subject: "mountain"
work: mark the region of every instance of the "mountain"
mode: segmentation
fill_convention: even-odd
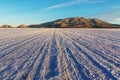
[[[41,27],[48,28],[120,28],[120,25],[112,24],[105,21],[104,21],[97,19],[90,19],[82,17],[73,17],[71,18],[60,19],[53,21],[44,23],[36,25],[30,25],[27,27],[34,28],[43,28]]]
[[[0,26],[0,28],[12,28],[12,26],[8,25],[4,25]]]
[[[28,28],[28,26],[23,24],[21,25],[20,25],[16,28]]]

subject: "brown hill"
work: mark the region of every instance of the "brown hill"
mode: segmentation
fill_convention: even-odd
[[[27,27],[34,28],[42,28],[40,27],[49,28],[120,28],[120,25],[117,25],[106,22],[98,19],[90,19],[82,17],[72,17],[74,18],[69,18],[61,19],[49,22],[37,25],[31,25]]]
[[[28,28],[28,26],[23,24],[21,25],[20,25],[16,28]]]
[[[0,26],[0,28],[12,28],[12,26],[8,25],[4,25]]]

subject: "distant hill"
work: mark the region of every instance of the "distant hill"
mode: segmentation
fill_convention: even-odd
[[[28,28],[28,26],[23,24],[21,25],[20,25],[16,28]]]
[[[30,25],[27,27],[34,28],[43,28],[41,27],[48,28],[120,28],[120,25],[108,23],[108,22],[97,19],[90,19],[82,17],[74,17],[70,18],[60,19],[53,21],[44,23],[36,25]]]
[[[12,28],[12,26],[8,25],[4,25],[0,26],[0,28]]]

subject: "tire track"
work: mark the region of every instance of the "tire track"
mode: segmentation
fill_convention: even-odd
[[[65,51],[69,54],[70,58],[74,61],[75,65],[76,66],[79,73],[80,75],[81,73],[81,79],[86,80],[90,80],[89,75],[88,77],[89,72],[79,63],[75,57],[72,52],[69,48],[70,46],[66,43],[68,42],[64,41],[65,47],[66,45],[66,50]],[[67,40],[66,38],[65,40]],[[64,38],[65,38],[65,37],[64,36]],[[68,46],[69,46],[69,47],[68,48]],[[84,70],[85,70],[85,71],[84,72]]]
[[[120,66],[120,64],[115,62],[115,61],[119,62],[119,61],[113,58],[112,58],[109,56],[95,49],[93,49],[87,45],[88,44],[81,41],[75,39],[69,36],[69,40],[70,39],[74,42],[72,43],[77,42],[78,42],[78,43],[83,45],[84,46],[92,52],[100,56],[104,59],[118,67]],[[81,36],[80,38],[82,38]],[[87,42],[87,41],[86,40],[86,42]],[[103,54],[104,54],[104,55],[103,56]],[[112,60],[113,59],[115,60]]]
[[[44,50],[40,52],[44,54],[42,56],[39,60],[39,63],[37,67],[36,71],[34,75],[33,80],[38,80],[42,77],[40,76],[41,74],[42,64],[44,63],[46,55],[47,55],[48,51],[48,49],[47,49],[50,43],[46,43],[48,44],[44,46]],[[46,50],[45,48],[46,46]],[[49,41],[49,40],[48,39],[48,41]]]
[[[88,56],[88,54],[87,53],[85,53],[85,51],[81,49],[81,47],[75,46],[77,48],[89,58],[89,60],[91,60],[91,61],[96,67],[100,68],[104,74],[106,74],[106,77],[109,78],[116,80],[116,78],[111,74],[111,72],[108,71],[108,70],[106,70],[106,68],[105,68],[95,61],[95,60],[93,60],[93,58],[91,56]],[[65,36],[64,38],[67,37],[69,40],[74,40],[75,41],[74,39],[71,38],[71,37]],[[76,42],[78,42],[77,40]],[[72,53],[69,51],[70,53]],[[63,34],[64,35],[64,34]],[[82,42],[81,42],[82,43]],[[92,59],[92,60],[91,59]]]
[[[56,38],[55,40],[56,35],[54,31],[53,36],[51,48],[51,53],[50,51],[51,54],[50,59],[49,70],[50,70],[46,76],[45,75],[46,79],[50,79],[49,78],[57,76],[59,73],[58,68],[57,70],[58,65],[57,58],[58,52],[58,48],[56,42]]]

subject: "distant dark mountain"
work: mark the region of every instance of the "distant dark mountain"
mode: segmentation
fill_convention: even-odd
[[[113,24],[97,19],[90,19],[82,17],[75,17],[71,18],[60,19],[53,21],[40,24],[36,25],[30,25],[27,27],[34,28],[43,28],[41,27],[46,28],[120,28],[120,25]]]
[[[0,28],[12,28],[12,26],[8,25],[4,25],[0,26]]]

